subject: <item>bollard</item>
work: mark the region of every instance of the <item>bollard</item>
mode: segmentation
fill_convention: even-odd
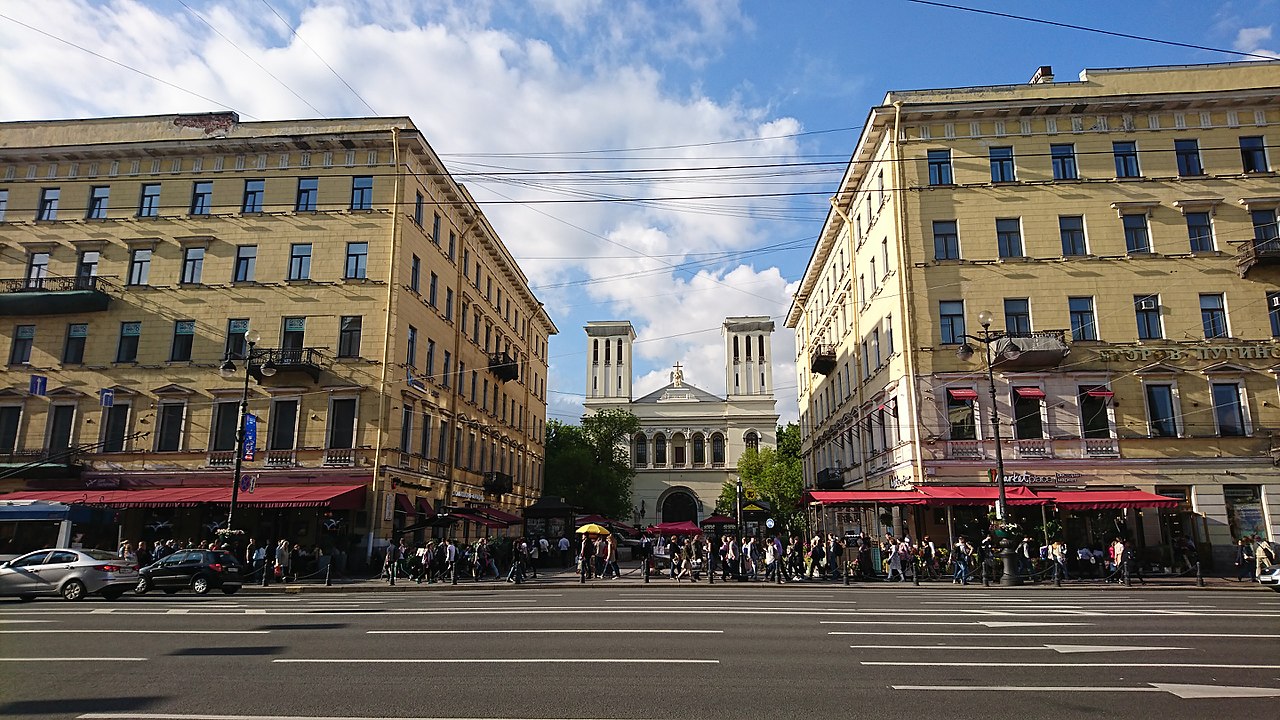
[[[325,580],[324,585],[327,587],[332,586],[332,580],[331,576],[332,572],[332,558],[326,565]]]
[[[920,564],[918,560],[913,561],[913,583],[916,587],[920,585]]]
[[[979,566],[982,582],[984,587],[988,587],[990,583],[987,571],[986,562],[985,558],[980,558],[980,566]]]
[[[271,563],[269,559],[264,559],[262,570],[261,586],[266,587],[270,585],[271,567]]]
[[[712,561],[710,556],[708,556],[707,565],[708,571],[707,576],[709,585],[714,585],[715,579],[716,570],[715,565]]]
[[[845,586],[849,586],[851,581],[850,582],[851,568],[851,563],[846,562],[844,569],[843,582]]]
[[[1197,561],[1195,566],[1196,574],[1196,585],[1199,587],[1205,587],[1205,581],[1202,572],[1201,562]]]
[[[648,584],[650,581],[650,576],[649,559],[650,558],[646,557],[642,560],[643,564],[642,572],[644,584]]]

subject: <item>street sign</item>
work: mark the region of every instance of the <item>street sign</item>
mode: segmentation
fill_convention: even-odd
[[[239,485],[241,492],[252,493],[256,490],[256,482],[259,477],[255,474],[245,474],[241,476]]]
[[[31,395],[38,396],[43,396],[47,395],[47,389],[48,377],[40,375],[30,375],[29,391]]]
[[[775,527],[775,522],[773,518],[768,518],[765,522],[766,528],[771,529]]]
[[[257,419],[254,414],[245,413],[244,424],[243,461],[253,461],[256,448],[256,439]]]
[[[743,492],[745,499],[749,501],[754,501],[759,500],[759,492],[754,489],[745,489]]]
[[[100,390],[100,404],[102,407],[109,408],[113,407],[114,403],[114,390],[110,388],[105,388]]]

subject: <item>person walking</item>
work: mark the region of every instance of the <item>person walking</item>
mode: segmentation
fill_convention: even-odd
[[[886,577],[886,582],[895,580],[895,574],[897,581],[905,581],[905,575],[903,571],[903,564],[904,558],[902,552],[902,543],[898,542],[895,538],[889,535],[886,539],[885,548],[888,553],[888,573]]]
[[[1276,562],[1276,554],[1269,543],[1259,535],[1253,535],[1253,555],[1255,563],[1255,571],[1254,578],[1259,579],[1267,568]]]
[[[580,544],[579,559],[580,583],[586,583],[587,579],[592,576],[592,570],[594,562],[595,548],[595,544],[590,535],[584,533]]]
[[[562,536],[558,542],[557,549],[559,550],[562,568],[566,568],[570,567],[572,558],[571,543],[567,536]]]
[[[1237,567],[1237,583],[1246,579],[1252,582],[1255,573],[1253,550],[1248,538],[1241,537],[1237,542],[1235,564]]]
[[[605,552],[603,577],[606,579],[616,579],[620,578],[620,571],[617,559],[618,549],[616,536],[611,534],[605,539],[604,550]]]
[[[1068,554],[1068,549],[1067,544],[1060,539],[1055,539],[1049,548],[1049,559],[1055,563],[1055,575],[1063,580],[1070,580],[1067,562]],[[1116,558],[1117,567],[1120,567],[1121,557]]]
[[[969,561],[973,551],[973,547],[964,536],[960,536],[955,546],[952,554],[953,574],[953,584],[958,584],[967,585],[969,574]]]

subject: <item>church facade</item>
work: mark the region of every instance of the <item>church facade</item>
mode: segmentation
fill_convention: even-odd
[[[676,362],[667,385],[639,398],[633,398],[632,344],[636,336],[630,321],[591,321],[583,328],[588,336],[586,406],[587,415],[603,409],[624,409],[640,420],[640,429],[629,441],[631,460],[636,471],[632,491],[633,521],[642,524],[690,520],[697,522],[713,514],[724,483],[737,481],[737,462],[748,447],[775,447],[778,420],[771,367],[773,322],[766,316],[727,317],[722,326],[724,353],[724,396],[717,395],[684,381],[684,368]]]

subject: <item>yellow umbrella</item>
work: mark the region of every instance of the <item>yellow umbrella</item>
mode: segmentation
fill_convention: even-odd
[[[610,535],[610,532],[604,527],[595,523],[588,523],[578,528],[576,532],[580,534],[603,535]]]

